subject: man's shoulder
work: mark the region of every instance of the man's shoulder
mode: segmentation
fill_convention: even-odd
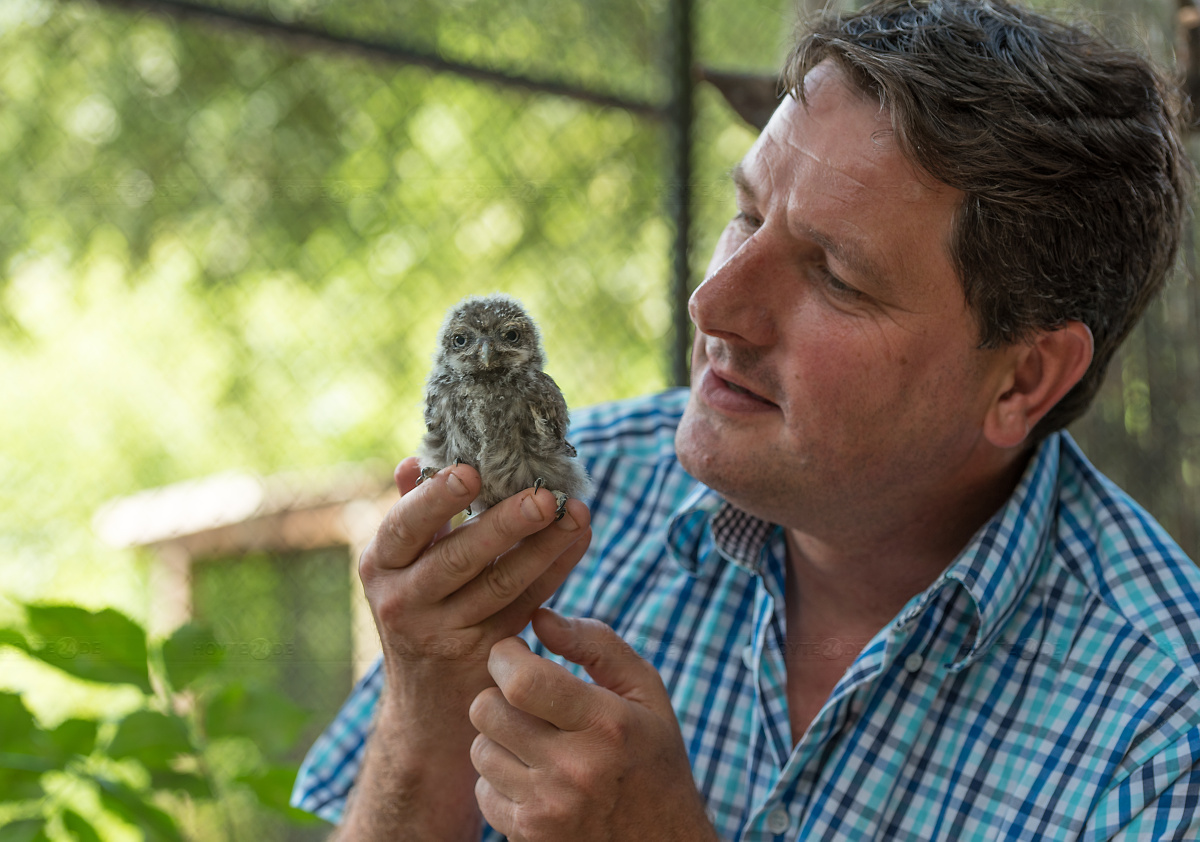
[[[584,460],[616,456],[651,459],[674,459],[674,436],[688,399],[688,391],[684,389],[674,389],[663,392],[590,406],[572,411],[568,438]]]
[[[1061,463],[1056,545],[1056,555],[1108,611],[1110,617],[1128,625],[1129,629],[1151,640],[1164,657],[1176,664],[1199,687],[1200,681],[1200,569],[1150,514],[1089,462],[1070,438],[1065,436]]]

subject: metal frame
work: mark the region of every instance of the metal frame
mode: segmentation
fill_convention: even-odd
[[[691,234],[693,99],[694,89],[692,0],[670,0],[670,98],[665,104],[630,98],[559,82],[448,60],[434,53],[409,46],[337,34],[302,24],[284,22],[266,16],[208,6],[192,0],[92,0],[102,5],[162,15],[175,19],[218,25],[292,42],[304,49],[320,49],[353,54],[371,59],[424,67],[503,87],[566,97],[601,107],[621,108],[643,118],[666,122],[668,130],[669,188],[666,192],[667,213],[676,226],[671,251],[671,276],[668,292],[672,309],[672,332],[669,356],[669,380],[673,385],[686,386],[689,380],[690,323],[687,307],[692,282],[689,258],[692,242]]]

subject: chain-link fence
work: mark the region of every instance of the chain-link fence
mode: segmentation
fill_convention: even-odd
[[[464,295],[502,290],[523,298],[542,327],[550,371],[574,406],[662,389],[675,379],[680,173],[687,179],[691,265],[700,271],[733,204],[725,173],[754,139],[711,86],[695,90],[690,169],[679,168],[678,111],[681,5],[659,0],[449,0],[397,3],[380,0],[5,0],[0,9],[0,562],[0,595],[18,601],[53,597],[118,607],[165,630],[191,616],[211,623],[234,668],[283,692],[313,714],[297,752],[332,714],[370,655],[373,631],[351,572],[354,551],[387,503],[390,465],[412,451],[421,433],[421,390],[444,309]],[[1200,420],[1194,274],[1182,271],[1115,368],[1098,411],[1078,427],[1093,456],[1144,501],[1195,554]],[[788,0],[704,0],[691,7],[690,59],[712,68],[763,72],[778,67],[796,14]],[[45,717],[121,704],[121,699],[64,687],[1,649],[0,685],[22,691]],[[1162,53],[1172,28],[1154,9],[1111,17]],[[320,838],[246,809],[235,838]]]

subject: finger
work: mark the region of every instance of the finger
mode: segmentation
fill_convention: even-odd
[[[467,507],[478,493],[480,482],[478,473],[470,466],[460,465],[448,470],[444,470],[404,495],[388,512],[360,561],[360,568],[391,569],[407,567],[423,553],[450,518]],[[409,471],[403,462],[396,470],[398,486],[407,480]]]
[[[417,486],[421,471],[419,460],[414,456],[410,456],[401,461],[397,466],[394,472],[394,481],[401,496],[410,492]]]
[[[470,757],[472,764],[481,777],[486,778],[501,795],[515,800],[525,792],[530,780],[530,769],[506,747],[484,735],[478,733],[470,746]]]
[[[494,644],[489,654],[488,670],[507,702],[517,709],[540,719],[561,730],[570,731],[583,730],[598,719],[614,697],[610,691],[587,683],[573,675],[560,665],[534,654],[521,638],[509,637]]]
[[[432,600],[444,599],[465,586],[500,556],[529,536],[553,523],[556,515],[556,501],[552,495],[535,493],[530,489],[499,502],[480,515],[471,519],[429,548],[421,564],[412,568],[413,586]],[[494,603],[480,618],[489,616],[517,597],[520,591],[509,593],[507,601]],[[569,542],[569,536],[561,540],[564,548]],[[543,566],[548,566],[553,557],[549,557]],[[430,481],[436,483],[441,475]]]
[[[643,658],[608,625],[593,619],[568,619],[549,609],[541,608],[533,616],[533,628],[539,639],[551,651],[574,663],[581,664],[599,687],[604,687],[625,698],[645,704],[657,704],[666,698],[666,692],[657,670]]]
[[[509,605],[519,601],[522,627],[535,608],[553,593],[585,551],[590,540],[590,514],[584,504],[574,501],[578,506],[569,506],[563,517],[545,528],[526,538],[517,546],[502,554],[482,570],[477,577],[453,596],[454,608],[461,616],[482,619],[496,614]],[[582,541],[582,546],[565,559],[567,551]],[[533,594],[525,594],[536,582],[538,586]],[[553,501],[552,496],[541,493],[536,495]],[[550,578],[541,581],[550,572]]]
[[[402,497],[414,490],[421,481],[421,468],[417,457],[408,457],[400,462],[394,472],[394,479],[396,486]],[[435,541],[443,537],[450,532],[453,527],[452,521],[447,521],[435,534],[433,540]]]
[[[509,606],[495,615],[494,619],[498,626],[506,628],[523,628],[530,620],[535,610],[545,602],[561,585],[586,552],[593,536],[589,528],[575,543],[571,545]]]
[[[512,837],[515,831],[515,823],[514,819],[516,808],[515,802],[498,791],[487,778],[481,776],[476,782],[475,789],[476,800],[482,815],[486,822],[502,836],[506,838]]]
[[[504,749],[526,767],[533,766],[542,757],[544,744],[558,735],[558,729],[543,720],[512,706],[497,687],[489,687],[482,691],[473,701],[469,709],[469,719],[482,736]],[[476,766],[482,775],[484,770]]]

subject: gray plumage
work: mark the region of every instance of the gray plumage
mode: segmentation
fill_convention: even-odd
[[[449,311],[439,333],[437,350],[426,387],[425,420],[427,431],[418,450],[423,479],[457,460],[475,467],[482,477],[481,492],[470,508],[476,514],[523,489],[543,486],[556,493],[560,517],[567,498],[586,495],[590,483],[565,435],[568,422],[567,405],[554,380],[542,371],[545,363],[537,328],[516,299],[500,294],[465,299]]]

